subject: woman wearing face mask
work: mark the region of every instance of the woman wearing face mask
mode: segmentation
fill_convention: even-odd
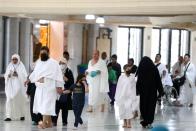
[[[56,112],[57,116],[52,117],[53,125],[56,126],[57,124],[58,115],[60,111],[61,108],[62,112],[62,118],[63,126],[66,126],[67,124],[68,114],[68,110],[71,110],[72,108],[72,104],[71,93],[67,93],[69,94],[61,94],[59,98],[56,102]],[[71,85],[74,84],[74,79],[72,71],[67,67],[67,62],[65,58],[61,58],[60,62],[59,63],[59,64],[61,68],[61,70],[63,74],[63,78],[65,83],[64,86],[64,90],[67,91],[65,90],[70,90]]]

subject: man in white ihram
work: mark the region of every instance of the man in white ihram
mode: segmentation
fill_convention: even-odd
[[[34,83],[35,83],[37,88],[36,89],[34,100],[33,112],[37,114],[37,113],[41,113],[43,116],[43,121],[40,121],[38,127],[41,128],[47,128],[52,127],[52,123],[51,116],[55,116],[56,115],[55,110],[55,105],[57,97],[57,92],[59,93],[61,92],[62,93],[63,84],[64,84],[62,73],[59,65],[58,62],[51,58],[49,58],[49,51],[48,47],[45,46],[41,48],[40,55],[41,58],[36,63],[34,71],[33,71],[29,77],[29,80]]]
[[[109,91],[108,76],[108,72],[106,64],[100,57],[99,59],[99,52],[98,50],[94,50],[93,53],[93,59],[89,61],[88,66],[88,68],[86,72],[87,76],[87,81],[89,85],[89,107],[88,112],[92,112],[94,106],[100,106],[101,104],[101,112],[104,112],[104,101]]]
[[[24,83],[27,78],[27,73],[25,68],[23,64],[20,60],[20,59],[19,55],[15,54],[12,56],[12,60],[8,66],[6,70],[6,72],[4,76],[5,78],[5,84],[6,102],[6,117],[5,121],[18,120],[16,119],[24,120],[25,118],[25,111],[24,113],[25,101],[26,97],[25,96],[25,90]]]
[[[195,87],[195,79],[196,75],[195,70],[196,72],[195,67],[190,61],[190,56],[189,54],[185,54],[184,57],[184,66],[183,71],[181,75],[182,76],[183,76],[185,71],[185,78],[186,78],[185,82],[180,88],[180,92],[179,101],[181,105],[189,105],[187,106],[192,107],[193,105],[193,90]]]

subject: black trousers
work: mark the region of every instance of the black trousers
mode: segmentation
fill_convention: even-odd
[[[74,126],[77,127],[78,127],[78,124],[83,124],[83,120],[82,120],[81,116],[83,109],[84,105],[73,105],[72,109],[73,109],[75,117],[75,121]]]
[[[35,93],[36,92],[32,92],[32,94],[30,96],[30,112],[32,121],[36,122],[37,123],[42,120],[42,116],[39,112],[38,114],[33,113],[34,97]]]
[[[55,111],[57,116],[52,116],[52,121],[53,123],[57,123],[58,117],[60,110],[62,110],[62,120],[63,124],[67,124],[68,114],[68,109],[66,104],[68,103],[57,100],[56,102],[56,106]]]

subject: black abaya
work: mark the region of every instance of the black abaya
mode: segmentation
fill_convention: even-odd
[[[147,57],[143,57],[141,61],[140,62],[136,75],[138,77],[136,85],[136,90],[137,95],[140,95],[140,110],[143,120],[141,123],[144,127],[148,125],[153,123],[155,110],[157,99],[157,90],[162,97],[163,93],[163,89],[161,79],[158,70],[153,63],[151,59]]]

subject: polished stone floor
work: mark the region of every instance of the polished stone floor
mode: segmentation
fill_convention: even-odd
[[[196,131],[196,111],[195,107],[191,108],[187,107],[171,107],[173,106],[163,107],[163,106],[157,108],[157,112],[155,116],[155,120],[153,124],[153,126],[162,125],[166,126],[171,131]],[[108,107],[106,112],[102,113],[97,110],[93,113],[87,113],[85,108],[82,115],[83,119],[87,126],[86,128],[80,128],[77,130],[86,131],[144,131],[148,129],[142,129],[139,123],[139,118],[137,119],[132,121],[132,128],[130,129],[123,129],[122,126],[122,121],[119,120],[118,114],[118,110],[117,108],[113,109],[109,107]],[[27,114],[26,121],[23,122],[19,121],[5,122],[3,121],[5,112],[5,97],[2,95],[0,95],[0,131],[37,131],[41,130],[36,127],[31,125],[30,117],[29,112]],[[73,126],[74,118],[73,113],[71,110],[69,113],[69,122],[67,127],[63,127],[61,123],[61,120],[58,121],[58,126],[50,129],[43,129],[46,131],[69,131],[73,130]],[[27,107],[28,107],[28,103],[27,101]],[[28,112],[28,108],[27,109],[27,111]]]

